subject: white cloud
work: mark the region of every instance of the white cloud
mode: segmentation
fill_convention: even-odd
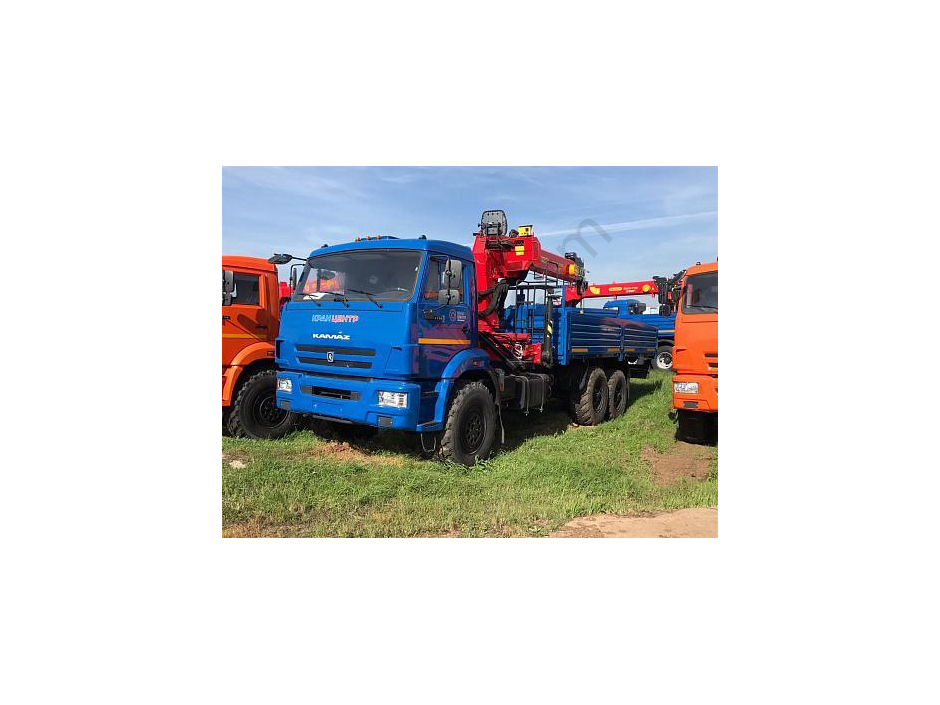
[[[619,232],[669,226],[717,216],[717,211],[705,211],[707,212],[653,218],[606,224],[598,224],[601,229],[609,234]],[[594,226],[586,222],[579,228],[538,233],[540,237],[559,236],[563,235],[588,234],[595,231]]]
[[[325,175],[323,169],[317,171],[287,167],[226,167],[223,171],[223,177],[232,178],[259,188],[285,192],[294,195],[336,202],[339,199],[362,198],[366,195],[348,178],[331,178]]]

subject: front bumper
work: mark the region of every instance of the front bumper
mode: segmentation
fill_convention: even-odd
[[[298,372],[278,370],[277,379],[290,379],[292,383],[292,392],[276,391],[276,397],[278,408],[343,422],[371,425],[380,428],[391,428],[410,431],[423,430],[428,424],[421,424],[421,418],[428,418],[428,410],[433,408],[436,393],[422,392],[421,386],[416,383],[372,378],[360,380],[349,377],[342,379]],[[408,393],[408,405],[404,408],[378,406],[378,394],[379,390]]]
[[[707,412],[718,412],[718,378],[707,375],[677,374],[672,377],[672,383],[691,382],[698,382],[699,394],[678,394],[673,390],[673,408],[680,409]]]

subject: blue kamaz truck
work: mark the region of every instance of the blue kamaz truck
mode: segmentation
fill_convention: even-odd
[[[306,260],[291,301],[284,306],[276,347],[278,408],[332,422],[419,433],[425,452],[468,465],[489,456],[503,433],[503,411],[540,412],[552,396],[565,400],[576,423],[590,426],[621,415],[627,406],[630,376],[645,376],[658,345],[656,328],[603,309],[585,308],[581,299],[586,283],[583,263],[574,252],[560,256],[543,250],[530,225],[509,230],[503,211],[485,211],[472,249],[447,241],[376,236],[315,250]],[[271,261],[282,265],[295,257],[276,254]]]
[[[621,299],[606,302],[603,308],[616,310],[619,318],[634,320],[656,327],[658,332],[657,351],[652,360],[653,367],[662,370],[671,370],[673,363],[673,353],[675,334],[675,313],[665,316],[655,313],[644,313],[648,305],[635,299]]]

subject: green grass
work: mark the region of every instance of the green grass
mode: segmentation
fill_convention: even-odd
[[[570,427],[569,417],[560,405],[528,417],[505,415],[506,445],[491,459],[472,468],[421,459],[414,436],[388,432],[366,443],[348,448],[304,430],[276,442],[223,438],[223,531],[226,535],[337,536],[543,536],[573,517],[601,513],[630,513],[717,505],[717,447],[704,450],[712,471],[702,480],[683,479],[668,486],[655,483],[649,463],[640,456],[645,446],[667,453],[675,446],[674,425],[667,415],[671,406],[670,375],[654,371],[648,380],[631,380],[631,400],[624,417],[595,427]]]

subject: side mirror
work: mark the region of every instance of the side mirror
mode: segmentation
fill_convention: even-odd
[[[441,289],[438,293],[438,305],[447,305],[454,301],[459,300],[460,293],[459,290],[453,289]]]
[[[293,259],[293,255],[276,253],[266,260],[271,264],[280,265],[286,264]]]
[[[445,284],[448,289],[461,285],[462,275],[462,262],[451,259],[447,261],[445,269]]]
[[[667,304],[663,304],[659,306],[659,315],[664,317],[668,317],[672,315],[671,305]]]
[[[235,289],[234,278],[234,272],[227,270],[223,270],[223,277],[222,294],[223,298],[222,305],[227,306],[231,305],[233,297],[232,295]]]

